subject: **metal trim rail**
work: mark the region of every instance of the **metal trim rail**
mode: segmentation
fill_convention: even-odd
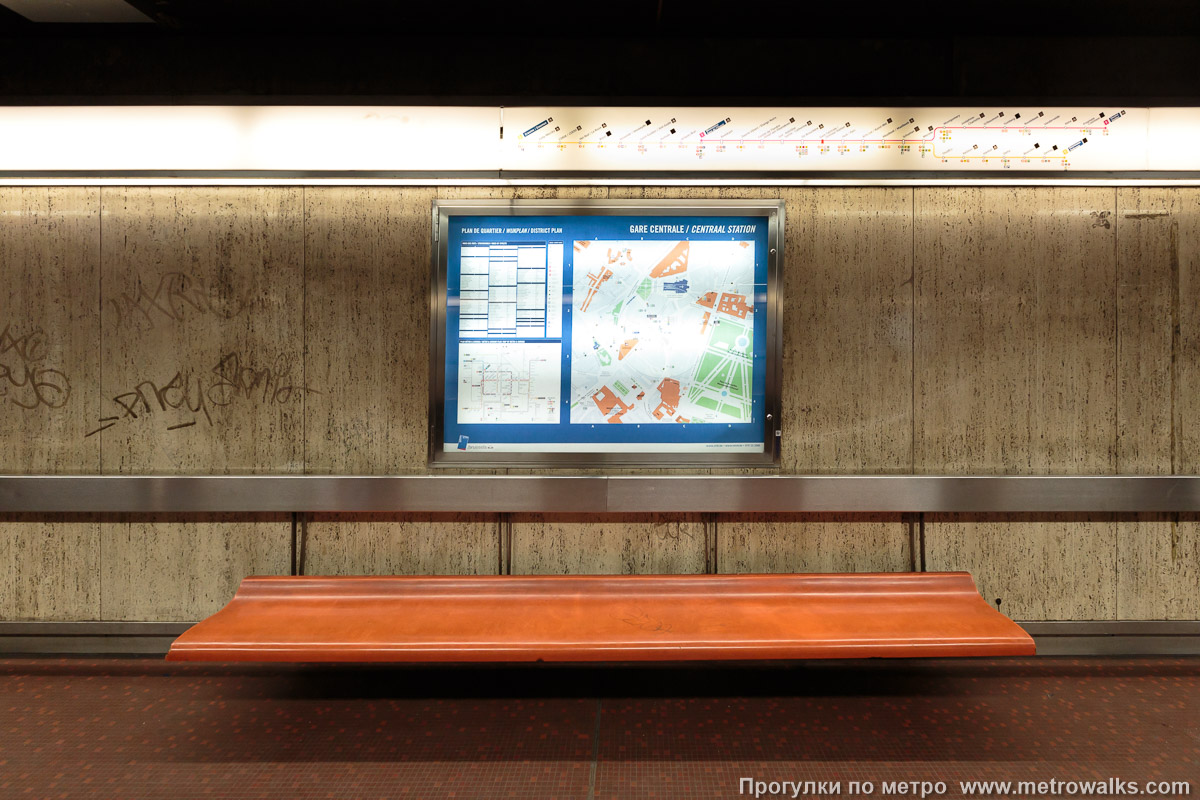
[[[609,513],[625,512],[788,513],[1098,513],[1200,512],[1200,476],[938,476],[622,475],[600,476],[544,475],[437,475],[365,476],[259,475],[239,476],[0,476],[0,513],[63,513],[458,512]]]
[[[191,622],[19,622],[0,621],[0,655],[109,654],[164,656],[172,642],[195,623]],[[1200,655],[1200,621],[1018,621],[1019,625],[1034,637],[1040,655]]]

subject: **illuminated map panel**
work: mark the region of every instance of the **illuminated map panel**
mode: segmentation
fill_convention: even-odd
[[[754,310],[754,244],[750,241],[628,240],[595,244],[587,240],[574,242],[574,271],[571,423],[613,422],[654,424],[673,423],[743,422],[751,419]]]
[[[446,244],[445,365],[442,450],[447,453],[764,453],[768,248],[768,216],[676,216],[652,215],[450,216]]]

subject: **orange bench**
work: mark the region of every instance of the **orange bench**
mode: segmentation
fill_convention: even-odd
[[[244,580],[230,604],[185,632],[170,648],[168,661],[342,662],[596,662],[1032,655],[1035,647],[1029,634],[983,601],[968,573],[900,573],[884,574],[572,576],[251,577]]]

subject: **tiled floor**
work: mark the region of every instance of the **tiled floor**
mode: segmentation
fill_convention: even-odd
[[[168,664],[154,659],[13,659],[0,661],[0,798],[522,798],[739,798],[739,781],[840,781],[845,797],[851,781],[872,781],[878,798],[884,781],[945,781],[947,798],[961,796],[959,780],[1187,780],[1200,796],[1200,659],[1045,659],[818,662],[778,667],[712,668],[323,668],[286,665],[218,666]]]

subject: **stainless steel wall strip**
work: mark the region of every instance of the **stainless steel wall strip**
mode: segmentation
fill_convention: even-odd
[[[8,621],[0,621],[0,636],[17,636],[26,637],[49,636],[69,636],[176,637],[196,623],[191,622],[117,621]]]
[[[251,170],[229,171],[195,170],[47,170],[28,171],[0,170],[0,186],[95,185],[141,186],[146,185],[190,186],[195,185],[282,185],[475,186],[545,186],[552,185],[649,186],[969,186],[1009,185],[1028,186],[1200,186],[1200,171],[1086,171],[1048,172],[1040,170],[984,171],[980,170],[948,171],[712,171],[521,171],[507,170],[383,171],[367,170],[355,171]]]
[[[1071,621],[1026,621],[1018,623],[1030,634],[1035,636],[1057,636],[1061,637],[1078,636],[1096,637],[1101,636],[1121,636],[1125,637],[1146,636],[1187,636],[1200,638],[1200,621],[1190,620],[1117,620]]]
[[[1022,477],[1000,476],[751,476],[695,478],[622,476],[609,478],[609,508],[633,512],[658,511],[738,512],[852,512],[1037,513],[1080,512],[1086,513],[1183,512],[1200,511],[1200,476],[1125,477],[1121,476],[1036,476]]]
[[[824,512],[1063,513],[1200,512],[1200,476],[980,477],[914,476],[491,476],[419,475],[395,476],[0,476],[0,513],[225,512],[531,512],[560,513],[649,512]]]
[[[174,639],[193,623],[121,622],[0,622],[0,655],[20,654],[39,655],[68,654],[137,654],[162,656]],[[1018,622],[1036,639],[1039,655],[1200,655],[1200,622],[1186,621],[1052,621],[1048,622]]]
[[[490,512],[523,511],[596,513],[606,511],[606,487],[605,478],[510,476],[421,476],[0,476],[0,512],[70,513],[75,512],[409,512]]]

